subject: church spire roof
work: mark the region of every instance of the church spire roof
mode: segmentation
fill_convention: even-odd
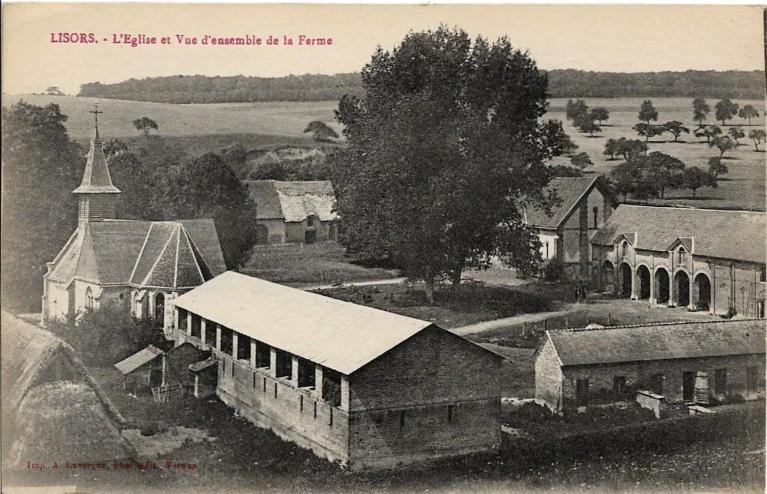
[[[83,178],[81,184],[72,192],[77,194],[98,193],[120,193],[121,191],[113,185],[103,150],[98,128],[98,114],[104,113],[98,110],[98,105],[96,104],[94,110],[90,111],[94,116],[94,130],[91,137],[89,150]]]

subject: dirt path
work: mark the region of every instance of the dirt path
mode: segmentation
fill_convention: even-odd
[[[345,282],[336,284],[325,284],[307,285],[295,286],[305,291],[324,290],[338,288],[357,286],[369,286],[391,284],[397,284],[405,282],[407,278],[401,277],[396,278],[382,279],[373,280]]]
[[[572,304],[565,304],[562,309],[555,311],[526,314],[482,322],[465,326],[449,329],[454,333],[461,336],[485,331],[496,328],[521,324],[528,322],[536,322],[555,317],[567,315],[572,309]]]

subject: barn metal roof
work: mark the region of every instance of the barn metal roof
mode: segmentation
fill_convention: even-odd
[[[765,353],[765,320],[734,320],[727,321],[683,322],[648,325],[575,330],[549,330],[546,336],[553,344],[562,366],[571,366],[679,359]]]
[[[149,345],[149,346],[115,364],[114,367],[124,375],[131,373],[157,357],[163,354],[163,351],[153,345]]]
[[[251,338],[345,374],[349,375],[432,324],[429,322],[343,301],[266,281],[230,271],[222,274],[172,301],[175,305]]]

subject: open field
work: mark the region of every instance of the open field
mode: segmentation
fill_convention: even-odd
[[[134,119],[147,116],[157,121],[161,135],[174,138],[192,154],[208,151],[218,151],[230,143],[239,142],[249,149],[283,144],[300,145],[314,145],[314,141],[302,131],[310,120],[321,120],[340,130],[332,112],[338,107],[336,101],[211,104],[207,105],[179,105],[103,99],[99,102],[105,113],[100,124],[104,137],[124,137],[140,135],[131,123]],[[668,191],[667,200],[652,203],[679,204],[701,207],[730,207],[765,209],[765,152],[754,152],[753,144],[748,138],[741,140],[742,145],[725,155],[725,162],[731,172],[720,181],[718,189],[699,189],[697,199],[687,190]],[[604,105],[611,113],[601,135],[591,138],[578,132],[569,122],[565,122],[565,129],[582,151],[588,153],[595,164],[589,171],[607,174],[620,160],[611,161],[603,154],[604,144],[608,138],[640,138],[631,128],[637,121],[637,114],[643,98],[592,98],[584,100],[592,108]],[[77,140],[88,139],[92,126],[92,116],[88,113],[96,99],[65,96],[22,95],[5,97],[3,105],[22,99],[34,104],[57,103],[69,118],[66,124],[71,136]],[[719,152],[691,134],[683,134],[675,144],[667,133],[650,141],[649,150],[665,152],[680,159],[688,165],[708,169],[707,160]],[[691,98],[651,98],[659,114],[658,123],[674,120],[682,121],[692,131],[697,125],[692,120]],[[740,105],[751,104],[761,113],[743,130],[765,128],[764,101],[733,100]],[[543,117],[565,121],[565,99],[551,99],[548,113]],[[740,125],[746,122],[736,116],[730,123]],[[712,109],[717,100],[709,98],[708,102]],[[719,124],[709,115],[708,124]]]
[[[343,282],[364,281],[394,278],[399,276],[398,272],[392,269],[366,266],[364,262],[357,262],[352,258],[345,256],[345,248],[334,242],[321,242],[313,244],[258,245],[254,247],[252,256],[248,262],[240,271],[246,274],[271,281],[293,286],[334,284]]]

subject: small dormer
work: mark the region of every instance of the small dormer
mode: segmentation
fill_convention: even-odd
[[[675,264],[686,264],[689,260],[694,251],[694,237],[677,237],[669,246],[667,249]]]
[[[636,233],[622,233],[614,239],[613,243],[617,248],[617,256],[619,259],[624,257],[630,254],[636,243]]]

